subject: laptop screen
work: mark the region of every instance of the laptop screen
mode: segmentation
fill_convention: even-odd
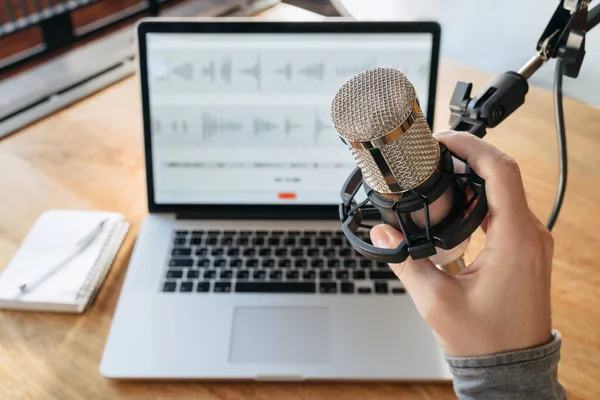
[[[342,184],[356,165],[350,151],[342,144],[332,126],[329,115],[329,107],[335,93],[344,82],[363,70],[376,67],[394,67],[404,72],[415,86],[426,116],[430,90],[433,38],[432,33],[252,33],[147,33],[148,90],[154,199],[157,204],[335,205],[339,203]]]

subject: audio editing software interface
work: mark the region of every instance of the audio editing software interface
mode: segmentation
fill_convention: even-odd
[[[433,37],[429,34],[155,34],[147,35],[148,72],[155,202],[163,204],[338,204],[340,187],[356,165],[350,151],[342,144],[333,128],[329,115],[330,103],[340,86],[356,74],[373,67],[393,67],[403,71],[414,84],[423,106],[427,104]]]

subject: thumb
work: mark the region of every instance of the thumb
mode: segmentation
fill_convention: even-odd
[[[398,264],[390,264],[390,267],[401,281],[409,292],[415,303],[419,309],[435,299],[445,298],[452,295],[457,288],[457,283],[454,277],[445,273],[437,268],[429,259],[413,260],[410,256],[405,262]],[[395,248],[404,240],[404,236],[391,226],[382,224],[374,227],[370,233],[371,239],[374,245],[381,248]]]

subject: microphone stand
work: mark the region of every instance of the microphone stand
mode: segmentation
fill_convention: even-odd
[[[538,53],[521,68],[517,72],[510,71],[495,77],[486,85],[476,97],[471,97],[473,83],[459,82],[456,86],[450,102],[451,116],[450,121],[451,129],[469,132],[481,138],[485,136],[488,128],[494,128],[506,119],[524,103],[529,87],[527,80],[544,64],[552,58],[560,58],[563,62],[563,75],[574,78],[578,77],[585,55],[585,34],[600,23],[600,4],[588,12],[588,6],[591,0],[562,0],[541,37],[537,46]]]
[[[600,5],[596,5],[593,9],[588,11],[590,0],[562,0],[556,10],[540,39],[537,46],[538,53],[516,72],[510,71],[495,77],[486,85],[476,97],[471,97],[473,83],[459,82],[456,86],[450,102],[451,115],[450,122],[452,130],[469,132],[481,138],[487,134],[487,129],[496,127],[524,104],[526,95],[529,89],[528,80],[551,58],[560,59],[557,73],[574,78],[578,77],[585,55],[585,34],[600,23]],[[561,99],[555,99],[557,122],[557,132],[559,132],[559,152],[561,153],[559,183],[556,202],[547,226],[552,229],[561,207],[566,186],[567,172],[567,163],[566,142],[562,112],[562,76],[558,88]],[[453,276],[465,268],[464,257],[448,264],[437,267]]]

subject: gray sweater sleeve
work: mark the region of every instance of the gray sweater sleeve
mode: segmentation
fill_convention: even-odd
[[[557,368],[560,357],[561,335],[556,329],[553,333],[553,338],[549,343],[535,348],[481,357],[446,357],[454,378],[454,389],[460,400],[562,400],[566,399],[566,392],[558,381]]]

